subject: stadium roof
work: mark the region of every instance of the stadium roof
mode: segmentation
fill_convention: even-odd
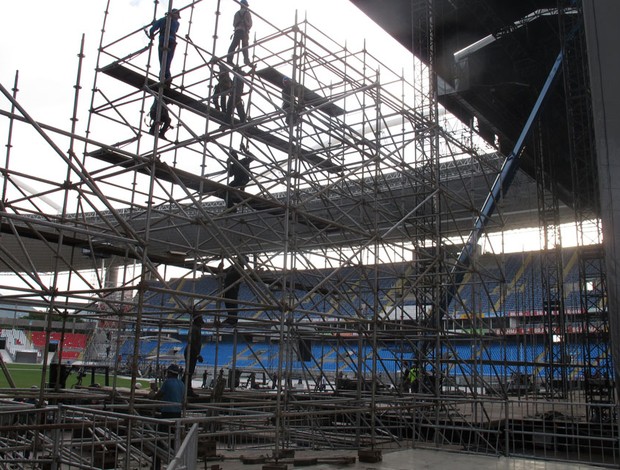
[[[189,267],[194,266],[194,255],[187,251],[185,241],[200,236],[202,257],[211,252],[214,259],[220,257],[222,238],[233,246],[243,246],[246,252],[280,251],[285,227],[285,193],[276,194],[271,200],[238,191],[238,197],[248,199],[248,207],[236,213],[226,212],[225,202],[211,202],[200,208],[159,207],[152,213],[140,213],[134,207],[126,215],[121,208],[116,215],[107,212],[87,214],[84,219],[74,223],[74,232],[69,236],[71,222],[52,215],[21,221],[3,222],[0,226],[5,248],[15,255],[15,260],[4,259],[0,266],[0,272],[27,270],[26,254],[36,260],[39,272],[65,271],[71,266],[76,269],[89,269],[98,264],[97,259],[116,257],[140,260],[138,241],[149,225],[150,229],[149,257],[152,262]],[[296,209],[295,235],[304,242],[304,249],[332,244],[354,244],[358,238],[361,244],[365,237],[364,224],[376,220],[379,232],[391,233],[386,239],[402,241],[407,224],[417,224],[405,216],[420,202],[415,193],[420,190],[399,173],[383,177],[375,202],[365,202],[359,182],[348,182],[335,188],[326,197],[310,197]],[[444,234],[467,236],[476,208],[480,207],[488,191],[488,175],[474,170],[467,177],[463,177],[463,169],[472,166],[463,161],[463,168],[446,169],[443,173],[450,197],[445,208],[450,217],[442,221]],[[535,185],[529,177],[522,174],[516,178],[510,193],[504,200],[489,229],[493,231],[536,226],[538,221]],[[177,176],[189,187],[198,186],[202,177],[185,173]],[[573,212],[565,206],[562,211],[565,220],[570,220]],[[54,255],[57,245],[64,230],[59,256]],[[415,217],[423,217],[419,207],[415,212]],[[266,224],[271,228],[269,234],[262,229]],[[161,168],[163,172],[174,172],[179,170]],[[204,190],[214,190],[208,183]],[[122,225],[118,221],[119,216],[124,218]],[[98,233],[94,239],[89,233]],[[132,231],[132,236],[122,235]],[[424,237],[419,231],[415,236]]]
[[[434,68],[440,79],[439,102],[465,123],[470,123],[476,117],[481,135],[491,142],[498,136],[501,152],[507,155],[512,149],[561,49],[557,0],[433,0],[433,21],[435,34],[432,46],[425,39],[423,11],[412,11],[413,5],[424,5],[429,2],[412,2],[408,0],[391,0],[389,9],[383,0],[350,0],[386,31],[423,61],[429,63],[432,50]],[[570,154],[569,133],[579,132],[579,128],[567,122],[566,96],[561,85],[554,87],[543,112],[540,139],[548,167],[553,167],[553,187],[563,201],[571,206],[577,196],[586,207],[594,207],[592,188],[582,184],[574,185],[567,160]],[[537,162],[527,148],[521,160],[521,169],[535,178]],[[574,17],[574,11],[569,7],[560,13],[566,17]],[[563,34],[571,40],[576,37],[574,30]],[[583,65],[583,57],[575,57],[576,61]]]

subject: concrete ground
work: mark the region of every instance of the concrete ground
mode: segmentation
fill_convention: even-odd
[[[354,463],[345,464],[338,460],[357,457],[357,452],[351,451],[301,451],[295,452],[294,459],[284,459],[280,462],[286,465],[286,469],[301,468],[299,463],[305,461],[303,468],[309,470],[468,470],[480,470],[484,469],[501,470],[585,470],[602,469],[598,466],[521,458],[489,456],[459,453],[444,450],[422,449],[404,449],[406,450],[383,451],[381,461],[375,463],[361,462],[356,458]],[[223,470],[276,470],[283,467],[272,466],[274,462],[260,463],[243,463],[261,456],[254,451],[245,454],[241,451],[229,453],[225,451],[221,454],[224,460],[208,462],[207,468]],[[314,465],[306,465],[315,458],[320,462]]]

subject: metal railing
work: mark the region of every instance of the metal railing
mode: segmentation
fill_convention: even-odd
[[[176,470],[194,470],[200,462],[215,454],[250,449],[259,449],[263,452],[286,448],[348,450],[371,446],[379,448],[423,447],[459,449],[466,452],[584,463],[613,467],[620,465],[620,434],[617,420],[618,406],[610,404],[553,401],[542,397],[527,400],[484,396],[478,398],[444,395],[440,398],[419,393],[391,394],[376,394],[373,400],[367,393],[309,393],[290,394],[284,407],[276,409],[273,393],[232,392],[221,402],[192,403],[186,410],[183,418],[169,420],[155,419],[158,403],[140,402],[130,414],[127,404],[102,402],[97,395],[85,393],[82,399],[74,399],[84,405],[62,405],[39,407],[27,403],[5,402],[0,413],[0,466],[11,463],[15,469],[26,469],[36,465],[52,468],[137,468],[143,466],[164,467]]]

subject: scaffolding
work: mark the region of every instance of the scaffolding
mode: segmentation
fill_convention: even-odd
[[[612,379],[605,347],[603,268],[596,257],[580,255],[583,328],[598,330],[599,348],[586,344],[577,364],[570,360],[561,249],[545,243],[541,274],[531,276],[546,287],[545,304],[509,277],[505,260],[480,253],[479,242],[484,236],[520,226],[524,207],[519,198],[499,200],[494,215],[481,210],[506,159],[475,133],[439,108],[433,65],[416,62],[411,71],[394,71],[367,50],[343,47],[303,18],[282,30],[253,11],[261,32],[249,45],[252,66],[236,67],[219,41],[220,0],[207,5],[195,0],[179,8],[189,27],[185,37],[178,35],[171,83],[159,68],[157,46],[148,36],[144,25],[120,38],[105,38],[105,26],[114,8],[106,7],[85,134],[76,129],[83,42],[80,49],[72,127],[68,131],[36,122],[17,100],[17,77],[12,91],[0,88],[11,109],[0,111],[9,124],[1,201],[3,269],[21,280],[19,287],[1,285],[13,302],[46,310],[46,343],[50,342],[53,321],[61,321],[63,333],[75,317],[97,322],[83,360],[129,373],[131,386],[122,391],[114,377],[110,388],[62,393],[45,386],[53,353],[45,348],[40,392],[33,394],[40,418],[32,431],[41,444],[37,459],[105,466],[104,459],[140,464],[159,452],[169,461],[185,441],[200,449],[271,449],[276,461],[296,449],[378,449],[434,443],[494,454],[529,455],[616,465],[620,462],[612,387],[602,400],[580,384],[594,369]],[[125,415],[152,415],[155,407],[136,385],[144,368],[185,360],[182,351],[163,350],[171,332],[185,337],[195,316],[201,315],[214,356],[204,366],[214,379],[226,368],[227,386],[223,395],[215,386],[184,403],[184,418],[158,438],[157,421],[125,422]],[[13,160],[12,127],[25,126],[50,146],[50,166],[23,171]],[[506,298],[523,297],[511,313],[544,310],[544,333],[519,333],[517,358],[507,353],[512,339]],[[539,214],[548,239],[558,229],[560,212],[541,176],[539,183],[540,206],[524,208]],[[433,51],[433,1],[412,1],[420,42]],[[231,114],[221,103],[217,81],[225,74],[242,94],[242,108]],[[193,27],[206,13],[215,17],[213,44],[205,48],[191,40]],[[80,443],[54,458],[53,454],[67,434],[47,435],[52,414],[57,429],[81,428]],[[146,358],[140,347],[150,339],[157,344],[155,355]],[[4,445],[17,453],[24,451],[23,436]],[[82,403],[86,395],[95,405],[91,408],[64,406],[63,401]],[[488,217],[469,245],[476,221]],[[537,187],[516,177],[525,193]],[[405,370],[416,369],[417,379],[408,383]],[[165,16],[155,1],[153,19]],[[257,387],[250,387],[250,373],[259,378]],[[168,117],[174,126],[160,134]],[[559,350],[553,340],[562,337]]]

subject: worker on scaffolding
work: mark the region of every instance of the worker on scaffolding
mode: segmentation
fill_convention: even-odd
[[[243,76],[246,75],[241,69],[240,67],[235,66],[233,69],[233,76],[232,85],[226,108],[225,123],[227,125],[233,125],[233,110],[236,110],[238,116],[241,123],[246,122],[246,114],[243,100],[244,86],[244,80]]]
[[[237,151],[233,150],[230,151],[230,156],[228,166],[229,175],[232,179],[229,184],[229,186],[243,190],[250,180],[250,172],[249,170],[251,162],[256,158],[251,152],[250,153],[244,145],[240,145],[240,150],[244,156],[241,160]]]
[[[410,389],[410,385],[409,376],[411,369],[411,368],[408,362],[404,362],[403,365],[401,372],[401,376],[400,381],[401,388],[404,393],[409,393]]]
[[[150,124],[149,134],[154,135],[158,124],[160,124],[159,130],[158,134],[160,138],[165,139],[165,134],[168,129],[172,128],[171,124],[171,120],[169,112],[165,104],[166,100],[162,98],[162,103],[160,109],[159,119],[157,119],[157,113],[159,100],[156,96],[149,112],[149,116],[151,120],[151,126]]]
[[[227,112],[227,101],[231,93],[233,84],[232,83],[228,70],[225,65],[220,63],[219,66],[219,72],[216,77],[217,81],[216,85],[214,87],[211,99],[216,109],[221,112]]]
[[[224,280],[223,293],[224,301],[227,313],[227,317],[222,324],[234,326],[238,323],[238,299],[240,288],[240,282],[242,278],[242,270],[247,264],[247,259],[242,255],[237,258],[237,261],[232,263],[229,267],[224,270]]]
[[[232,37],[232,41],[229,48],[227,57],[227,61],[231,66],[233,63],[233,57],[235,51],[241,43],[244,59],[244,64],[249,66],[251,63],[248,50],[249,42],[249,33],[252,26],[252,15],[248,8],[248,0],[240,0],[240,9],[234,14],[233,23],[234,32]]]
[[[236,150],[231,149],[229,153],[229,158],[227,164],[227,169],[229,180],[228,186],[244,191],[251,178],[250,167],[251,163],[255,158],[253,154],[242,144],[240,147],[240,151],[243,155],[242,159]],[[239,198],[227,191],[226,200],[227,208],[232,208]]]
[[[194,392],[192,385],[192,380],[196,367],[197,362],[203,362],[203,358],[200,354],[202,347],[202,331],[203,319],[202,315],[199,314],[194,316],[188,334],[188,343],[185,349],[184,354],[186,362],[186,370],[185,375],[187,387],[187,395],[190,397],[195,397],[199,396]]]
[[[159,19],[154,22],[151,27],[148,34],[152,41],[156,33],[159,32],[159,41],[158,54],[160,65],[160,79],[163,73],[164,83],[171,84],[171,74],[170,69],[176,46],[176,36],[179,26],[180,13],[178,9],[172,9],[170,13]],[[166,30],[169,33],[166,35]]]
[[[293,82],[290,77],[284,76],[282,80],[282,108],[286,114],[286,124],[296,126],[299,121],[299,114],[303,107],[303,103],[302,103],[304,94],[302,86]]]
[[[409,369],[406,379],[408,383],[408,387],[411,392],[415,392],[419,391],[418,388],[418,383],[419,375],[417,367],[413,364]]]

